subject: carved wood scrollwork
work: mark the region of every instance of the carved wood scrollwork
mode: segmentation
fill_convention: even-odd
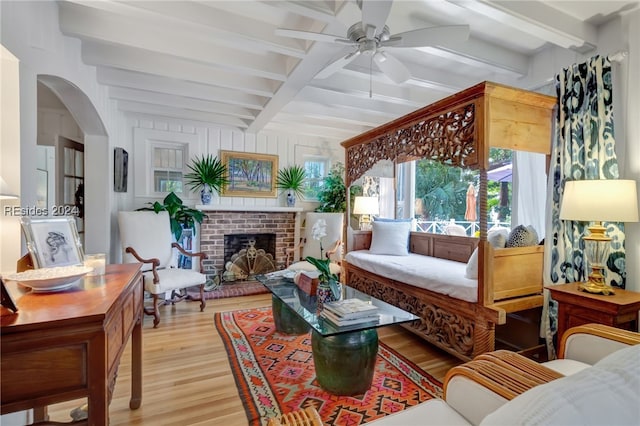
[[[394,161],[405,158],[426,158],[457,166],[472,166],[478,163],[478,154],[475,141],[475,103],[469,103],[421,121],[411,123],[406,126],[367,142],[348,147],[346,151],[346,178],[348,186],[367,172],[380,160],[389,160]]]
[[[412,322],[410,327],[430,342],[444,349],[452,350],[466,358],[472,358],[474,345],[474,319],[467,318],[433,304],[426,302],[392,287],[385,283],[377,281],[368,276],[364,278],[350,270],[349,275],[349,285],[374,297],[410,312],[420,317],[419,321]]]

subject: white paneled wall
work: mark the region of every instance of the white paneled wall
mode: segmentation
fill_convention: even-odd
[[[128,128],[122,133],[130,138],[115,144],[126,149],[134,158],[129,161],[130,167],[139,168],[138,170],[129,170],[129,178],[138,179],[140,175],[147,172],[139,169],[145,164],[139,157],[144,139],[141,135],[154,134],[167,140],[182,141],[189,144],[189,157],[193,159],[196,155],[211,154],[220,158],[220,151],[233,151],[277,155],[280,168],[295,164],[302,165],[304,155],[321,155],[329,157],[332,162],[344,162],[344,151],[338,142],[311,137],[264,132],[256,134],[248,134],[239,129],[210,124],[145,116],[129,115],[125,121]],[[223,197],[215,196],[212,203],[223,205],[261,206],[280,206],[286,203],[280,194],[277,198]],[[142,207],[147,202],[154,201],[158,198],[141,195],[137,192],[132,195],[132,208]],[[181,196],[188,205],[200,204],[199,194],[189,193]],[[298,201],[298,206],[311,211],[316,207],[315,203]],[[134,189],[138,183],[128,182]]]

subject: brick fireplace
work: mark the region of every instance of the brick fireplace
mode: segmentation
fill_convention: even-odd
[[[208,259],[204,263],[205,275],[210,276],[216,273],[221,274],[224,270],[224,236],[231,234],[275,234],[275,253],[272,253],[278,269],[284,268],[286,260],[285,248],[292,247],[300,237],[300,214],[303,208],[273,207],[251,207],[241,206],[199,205],[195,207],[207,215],[200,227],[200,250],[208,255]]]

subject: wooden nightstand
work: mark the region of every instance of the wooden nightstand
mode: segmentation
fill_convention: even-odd
[[[615,295],[608,295],[592,294],[578,290],[578,283],[567,284],[545,287],[551,291],[551,297],[558,302],[558,329],[557,334],[559,343],[565,330],[572,327],[589,323],[598,323],[613,326],[619,328],[636,331],[639,323],[640,293],[615,288]]]

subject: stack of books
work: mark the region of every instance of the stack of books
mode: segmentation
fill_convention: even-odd
[[[354,298],[324,303],[320,316],[326,319],[337,326],[347,326],[361,324],[370,322],[374,323],[379,320],[378,307],[359,299]]]

